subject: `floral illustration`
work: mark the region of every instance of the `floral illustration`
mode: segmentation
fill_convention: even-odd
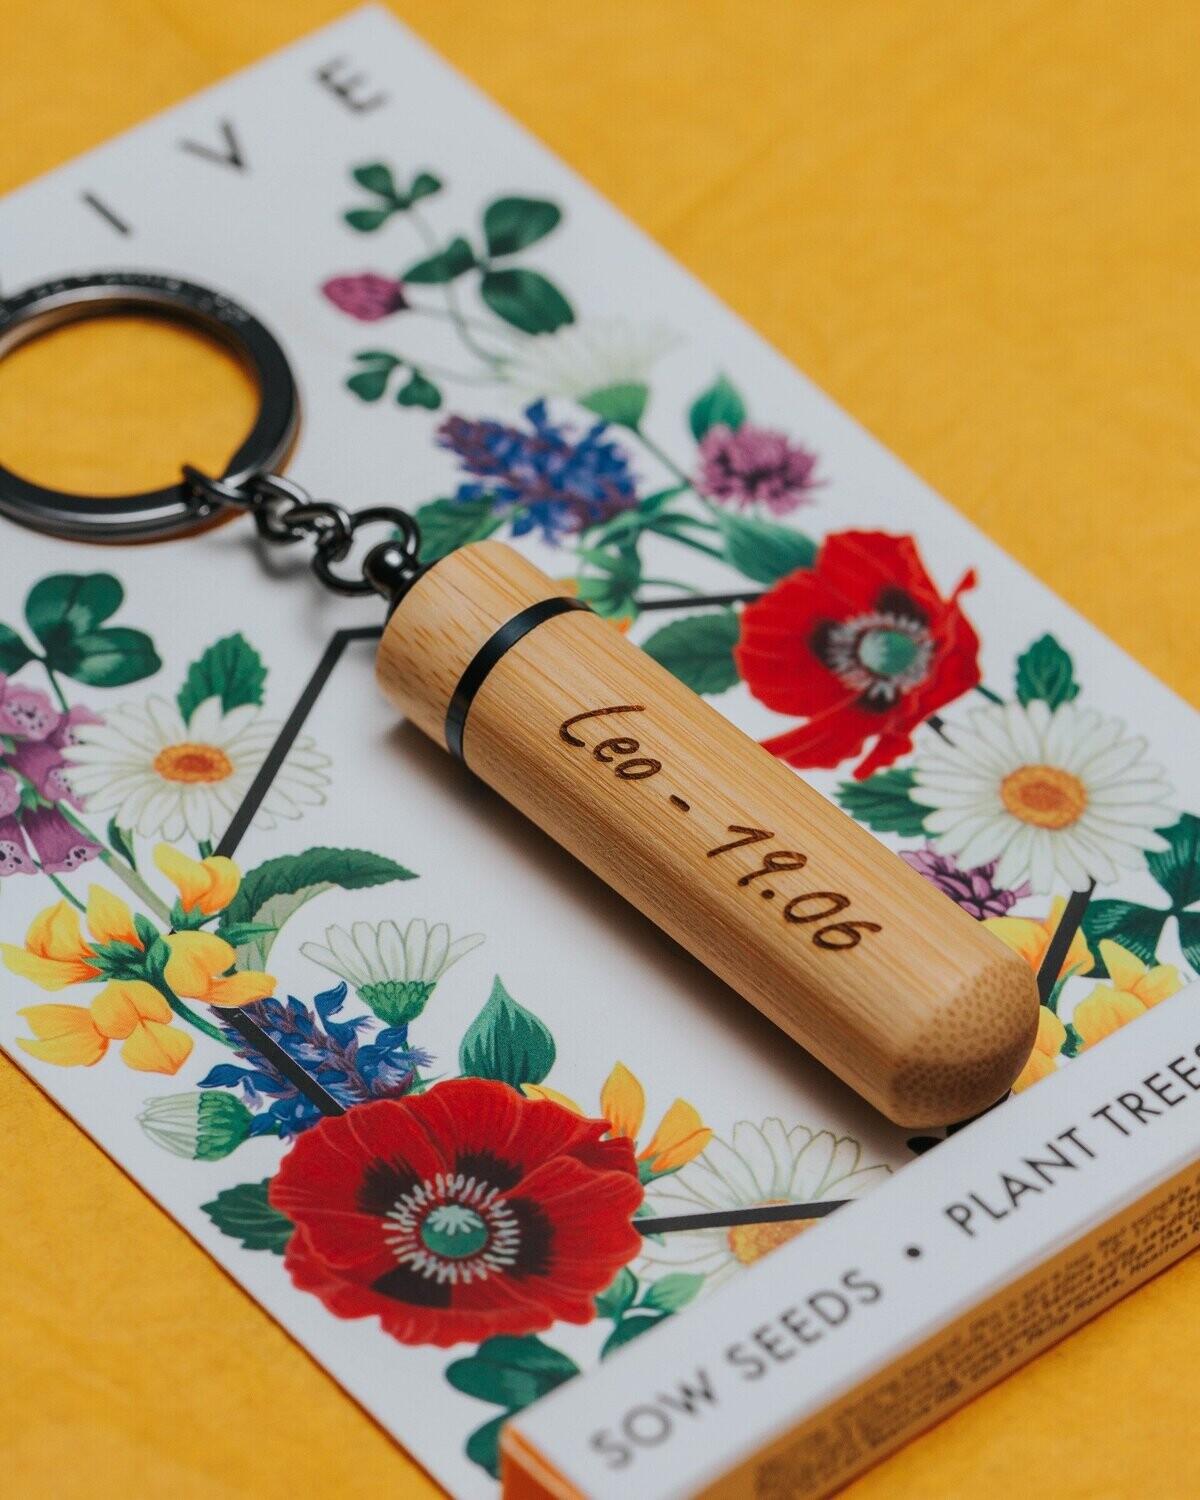
[[[1176,967],[1170,964],[1148,965],[1115,942],[1103,939],[1100,944],[1101,957],[1110,979],[1110,984],[1098,986],[1073,1008],[1072,1024],[1082,1046],[1094,1045],[1182,988],[1183,981]]]
[[[712,1137],[712,1130],[704,1125],[696,1108],[685,1100],[675,1099],[646,1144],[639,1151],[638,1142],[645,1114],[645,1093],[640,1081],[624,1064],[617,1062],[602,1087],[600,1098],[600,1114],[608,1122],[610,1138],[627,1139],[634,1147],[640,1177],[643,1183],[676,1171],[705,1149]],[[586,1112],[570,1098],[546,1086],[527,1084],[522,1090],[528,1097],[549,1099],[579,1115]]]
[[[554,332],[527,340],[505,358],[505,380],[518,390],[536,397],[566,397],[582,401],[597,393],[646,382],[658,360],[684,341],[677,332],[662,323],[636,324],[624,318],[587,320],[564,326]]]
[[[538,527],[550,543],[614,516],[636,504],[635,484],[627,457],[615,443],[604,438],[605,423],[596,423],[577,438],[567,427],[550,422],[544,400],[526,408],[529,431],[492,422],[450,417],[439,427],[438,442],[456,455],[462,468],[476,478],[459,486],[457,498],[461,503],[489,499],[492,509],[510,522],[512,536],[520,536]]]
[[[200,1020],[185,1002],[190,999],[225,1008],[242,1006],[272,993],[273,977],[249,969],[230,975],[237,954],[224,938],[198,929],[227,906],[236,894],[240,876],[229,859],[195,861],[161,845],[156,862],[179,889],[172,932],[160,933],[146,917],[136,917],[124,900],[98,886],[91,886],[86,911],[89,939],[83,936],[76,911],[64,900],[42,912],[31,925],[23,948],[0,943],[0,955],[9,969],[51,992],[91,981],[108,981],[88,1006],[65,1004],[30,1006],[20,1012],[34,1033],[33,1040],[17,1039],[28,1054],[61,1066],[91,1066],[104,1056],[110,1040],[121,1040],[120,1058],[132,1069],[175,1074],[192,1052],[193,1038],[170,1025],[175,1014],[212,1033],[212,1023]]]
[[[214,840],[243,800],[281,726],[263,718],[256,702],[245,702],[226,708],[219,694],[198,701],[186,717],[178,706],[155,694],[142,705],[129,704],[109,711],[103,724],[82,726],[70,753],[67,780],[93,810],[112,814],[119,825],[145,836],[177,840],[187,835],[202,844]],[[277,819],[299,819],[304,807],[322,803],[329,761],[306,738],[292,747],[256,817],[257,826],[271,828]]]
[[[757,1125],[742,1120],[735,1126],[731,1142],[715,1136],[701,1155],[664,1183],[652,1185],[648,1195],[654,1212],[682,1214],[790,1203],[853,1199],[887,1178],[891,1169],[884,1165],[862,1165],[860,1144],[851,1139],[797,1125],[790,1130],[776,1117]],[[686,1268],[705,1277],[707,1287],[716,1286],[813,1225],[813,1218],[690,1230],[667,1237],[661,1246],[649,1244],[644,1254],[652,1262]]]
[[[997,860],[997,878],[1003,884],[1027,877],[1035,893],[1049,892],[1060,881],[1075,889],[1116,881],[1119,868],[1138,868],[1148,852],[1162,852],[1168,846],[1156,830],[1171,821],[1170,788],[1160,767],[1147,762],[1145,737],[1127,735],[1122,721],[1067,701],[1052,709],[1045,701],[991,705],[971,710],[968,727],[948,724],[946,740],[925,743],[914,763],[913,801],[932,810],[924,822],[939,851],[951,853],[966,864]]]
[[[304,943],[301,950],[306,956],[354,986],[359,997],[375,1015],[392,1027],[406,1026],[422,1013],[438,981],[454,964],[485,941],[483,934],[470,934],[452,941],[447,924],[435,923],[431,929],[423,919],[412,919],[402,933],[394,920],[378,924],[356,923],[350,933],[334,925],[326,929],[325,944]]]
[[[759,504],[776,517],[789,514],[808,501],[815,484],[816,454],[793,442],[783,433],[744,423],[735,429],[719,423],[708,430],[698,444],[699,472],[696,484],[697,493],[709,499],[747,509]]]
[[[499,1082],[464,1078],[402,1101],[378,1101],[321,1124],[297,1140],[271,1184],[270,1203],[298,1227],[287,1245],[286,1266],[297,1286],[313,1292],[339,1317],[378,1316],[383,1329],[402,1342],[447,1345],[546,1329],[553,1321],[586,1322],[594,1316],[594,1298],[641,1246],[630,1220],[642,1197],[630,1146],[621,1138],[603,1140],[605,1123],[585,1120],[547,1100],[529,1101]]]
[[[311,1008],[295,997],[266,999],[246,1010],[265,1034],[342,1108],[381,1098],[402,1097],[418,1082],[418,1070],[433,1062],[428,1052],[409,1044],[406,1027],[377,1027],[371,1017],[342,1015],[347,993],[345,983],[316,995]],[[322,1110],[273,1059],[226,1027],[226,1036],[240,1063],[221,1062],[200,1081],[200,1089],[235,1089],[248,1110],[248,1134],[277,1134],[289,1138],[311,1128],[323,1118]]]
[[[978,920],[1003,916],[1032,891],[1027,880],[1009,889],[996,882],[997,861],[992,861],[970,868],[962,868],[954,856],[940,853],[930,845],[921,850],[900,850],[900,857],[914,869]]]
[[[770,751],[797,766],[838,766],[873,740],[873,747],[853,773],[860,780],[889,765],[912,748],[912,729],[979,682],[978,639],[958,604],[959,594],[975,585],[969,573],[946,601],[937,594],[912,540],[879,533],[846,532],[826,538],[812,569],[794,572],[744,611],[735,659],[752,695],[780,713],[806,716],[806,724],[765,741]]]

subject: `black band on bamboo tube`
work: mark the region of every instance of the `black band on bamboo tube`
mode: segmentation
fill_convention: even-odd
[[[445,735],[447,749],[459,759],[465,760],[463,745],[467,717],[477,692],[500,659],[525,636],[547,620],[569,611],[590,608],[579,599],[557,596],[540,601],[525,608],[500,627],[478,651],[463,673],[452,697],[446,714]]]

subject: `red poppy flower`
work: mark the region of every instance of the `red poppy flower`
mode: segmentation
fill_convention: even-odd
[[[384,1329],[403,1343],[441,1346],[544,1330],[557,1320],[582,1323],[594,1317],[594,1298],[638,1251],[642,1240],[630,1222],[643,1197],[631,1143],[624,1139],[602,1140],[609,1123],[582,1118],[554,1102],[528,1100],[499,1082],[464,1078],[445,1082],[423,1094],[365,1103],[300,1135],[270,1186],[270,1202],[296,1224],[285,1262],[296,1286],[316,1294],[333,1314],[347,1319],[377,1314]]]
[[[974,571],[967,573],[947,601],[941,598],[924,568],[912,537],[877,532],[845,532],[826,537],[813,569],[794,572],[743,611],[735,657],[741,675],[754,696],[776,712],[806,716],[807,723],[762,742],[767,749],[795,767],[835,767],[860,751],[871,737],[876,744],[853,774],[862,780],[912,748],[912,728],[979,682],[978,637],[958,605],[959,594],[976,585]]]

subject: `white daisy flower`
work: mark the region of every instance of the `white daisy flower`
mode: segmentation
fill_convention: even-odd
[[[567,325],[551,334],[531,338],[506,363],[505,378],[527,394],[580,398],[609,387],[644,381],[654,363],[682,341],[682,336],[664,324],[637,324],[620,318]]]
[[[1119,867],[1140,868],[1147,852],[1162,852],[1169,846],[1156,831],[1175,818],[1167,802],[1172,790],[1160,766],[1145,761],[1146,738],[1126,735],[1123,721],[1068,702],[1052,710],[1045,702],[994,704],[970,713],[970,727],[946,724],[946,739],[926,740],[914,765],[913,800],[932,810],[925,823],[936,848],[968,867],[998,861],[995,883],[1010,887],[1027,878],[1035,892],[1046,893],[1060,882],[1077,891],[1117,880]]]
[[[430,927],[423,919],[412,919],[402,934],[396,922],[389,920],[374,926],[366,922],[355,922],[349,932],[335,924],[326,929],[324,946],[310,941],[301,945],[302,954],[353,986],[371,1010],[390,1025],[406,1025],[421,1013],[437,982],[452,965],[484,941],[484,934],[469,934],[452,941],[448,925],[439,922]]]
[[[202,701],[186,722],[174,702],[152,695],[143,706],[127,705],[106,711],[104,724],[77,726],[77,742],[67,750],[69,784],[91,811],[110,812],[119,826],[174,843],[186,834],[199,841],[216,841],[243,800],[282,726],[262,716],[258,705],[244,705],[223,712],[219,696]],[[254,826],[272,828],[279,819],[299,819],[304,807],[323,804],[329,758],[315,749],[313,739],[304,736],[293,743],[255,815]]]
[[[701,1155],[673,1175],[647,1187],[647,1202],[656,1216],[857,1198],[891,1175],[887,1165],[861,1166],[861,1148],[855,1139],[797,1125],[789,1132],[779,1118],[771,1117],[758,1126],[744,1120],[735,1124],[732,1144],[716,1136]],[[662,1245],[647,1239],[643,1255],[647,1260],[705,1275],[707,1288],[718,1285],[819,1221],[807,1219],[665,1233]]]

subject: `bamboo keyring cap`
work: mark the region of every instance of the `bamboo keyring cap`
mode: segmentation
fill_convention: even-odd
[[[473,772],[613,887],[883,1113],[908,1128],[966,1119],[1006,1093],[1031,1051],[1039,1018],[1035,978],[1024,961],[849,818],[600,618],[563,597],[560,586],[506,545],[488,540],[455,551],[423,574],[394,611],[379,648],[376,673],[385,696],[437,743],[457,749]]]

